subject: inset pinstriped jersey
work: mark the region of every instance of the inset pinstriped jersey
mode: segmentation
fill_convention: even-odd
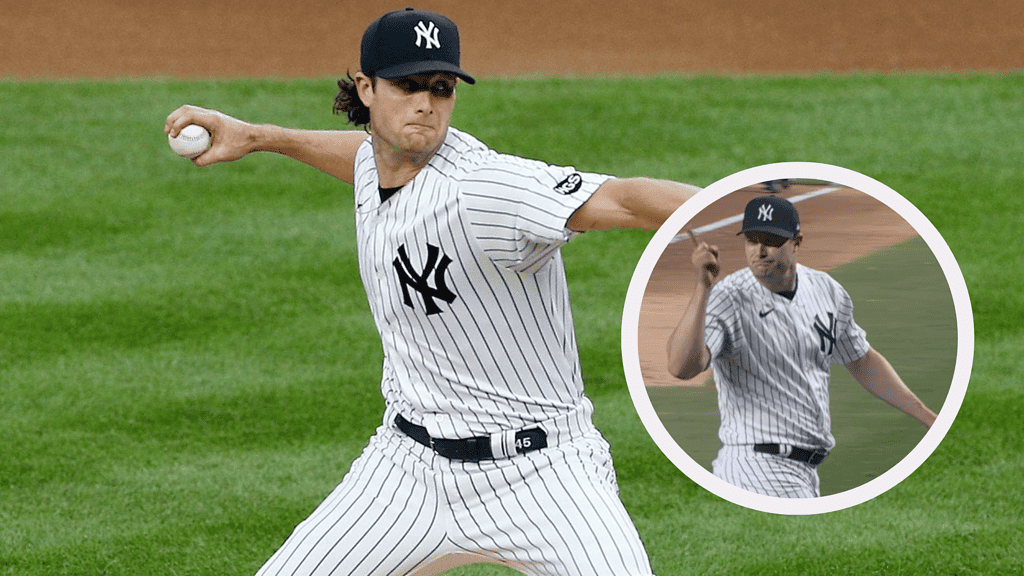
[[[385,353],[381,388],[386,402],[385,424],[398,412],[440,438],[462,438],[521,428],[573,412],[588,420],[593,407],[585,397],[560,246],[576,235],[564,226],[571,215],[610,177],[497,153],[466,133],[450,128],[442,147],[413,180],[382,203],[370,137],[360,148],[355,161],[355,193],[357,236],[360,272]]]
[[[845,364],[860,358],[870,349],[865,333],[854,321],[852,299],[841,285],[825,273],[797,264],[798,289],[792,300],[768,290],[745,268],[726,277],[713,287],[708,300],[705,330],[706,343],[712,355],[721,419],[719,437],[724,445],[749,445],[759,443],[778,443],[810,448],[832,449],[836,443],[831,432],[829,404],[830,367],[835,363]]]

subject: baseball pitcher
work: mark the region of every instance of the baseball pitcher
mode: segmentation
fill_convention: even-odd
[[[887,360],[869,345],[865,332],[854,321],[852,300],[846,291],[827,274],[797,263],[801,238],[798,210],[788,200],[774,195],[755,198],[746,205],[741,229],[748,266],[715,283],[719,272],[718,247],[699,242],[691,258],[697,281],[694,295],[668,342],[668,370],[676,377],[688,380],[712,365],[721,416],[719,437],[723,445],[712,465],[715,476],[754,493],[772,496],[804,498],[820,496],[817,468],[834,447],[829,404],[830,365],[843,364],[866,390],[930,427],[936,416],[907,388]]]
[[[537,575],[648,575],[652,571],[642,542],[620,499],[607,443],[591,422],[593,406],[585,394],[560,247],[583,231],[627,227],[655,229],[697,189],[689,185],[649,179],[621,179],[494,152],[471,135],[449,127],[459,83],[476,83],[460,66],[459,30],[450,19],[434,13],[410,9],[386,13],[370,24],[362,37],[360,71],[340,81],[334,108],[362,131],[311,131],[251,125],[218,112],[185,105],[168,116],[165,129],[172,137],[188,124],[204,125],[213,136],[212,147],[193,161],[200,166],[233,160],[258,150],[282,153],[354,185],[359,270],[384,351],[381,388],[386,404],[382,424],[335,491],[297,528],[259,572],[260,576],[435,574],[465,562],[492,562]]]

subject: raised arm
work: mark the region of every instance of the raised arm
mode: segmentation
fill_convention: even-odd
[[[657,230],[676,209],[701,189],[692,185],[670,181],[645,178],[610,179],[600,186],[587,202],[574,213],[567,223],[569,229],[579,232],[603,229],[635,228],[653,230]]]
[[[197,124],[206,128],[212,136],[212,144],[210,149],[193,160],[197,166],[207,166],[214,163],[235,161],[250,153],[259,151],[276,152],[304,163],[351,184],[354,178],[354,162],[356,150],[369,135],[362,131],[301,130],[268,125],[257,125],[242,121],[217,111],[191,106],[182,106],[170,114],[166,120],[164,130],[168,135],[175,136],[188,124]]]
[[[711,359],[711,354],[706,344],[704,334],[706,309],[711,288],[720,270],[717,247],[708,245],[702,242],[696,247],[691,258],[692,265],[697,275],[697,280],[693,295],[680,321],[670,336],[668,343],[668,371],[674,376],[681,379],[689,379],[695,377],[708,367]]]
[[[936,418],[936,414],[926,407],[904,383],[890,364],[879,352],[870,347],[869,352],[861,358],[845,365],[853,377],[867,390],[892,406],[915,418],[929,428]]]

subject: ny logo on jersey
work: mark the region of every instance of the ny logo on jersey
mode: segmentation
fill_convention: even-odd
[[[816,314],[813,327],[818,334],[820,341],[820,348],[821,352],[831,355],[833,351],[836,340],[836,322],[833,312],[827,313],[828,319],[828,326]]]
[[[409,259],[404,244],[398,248],[398,256],[393,262],[402,290],[404,304],[411,308],[415,308],[409,292],[409,288],[419,292],[423,300],[427,316],[443,312],[435,302],[435,298],[450,304],[456,299],[456,295],[446,286],[444,277],[451,260],[447,255],[441,254],[440,248],[427,243],[427,261],[422,271],[417,273]],[[434,286],[430,286],[429,281],[432,273]]]
[[[439,30],[433,22],[426,24],[421,20],[415,28],[416,36],[416,46],[421,48],[421,42],[425,42],[425,49],[440,48],[441,46],[438,35]]]
[[[773,207],[768,204],[764,204],[759,208],[758,215],[758,220],[765,221],[772,221]]]

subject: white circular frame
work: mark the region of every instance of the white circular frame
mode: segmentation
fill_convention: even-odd
[[[656,233],[642,255],[630,283],[623,312],[621,345],[626,379],[633,403],[649,434],[665,455],[689,478],[717,496],[744,507],[770,513],[790,515],[810,515],[840,510],[863,503],[885,492],[906,478],[921,465],[936,448],[949,430],[965,396],[973,363],[974,347],[974,328],[972,308],[965,281],[953,254],[937,230],[915,206],[889,187],[871,178],[851,170],[827,164],[800,162],[785,162],[749,168],[717,181],[683,204]],[[648,395],[640,368],[638,331],[641,303],[653,269],[672,240],[685,224],[713,202],[739,189],[768,181],[788,178],[822,180],[850,187],[878,199],[905,219],[921,236],[938,260],[953,297],[958,333],[956,362],[951,387],[934,424],[910,453],[886,472],[858,487],[836,494],[815,498],[789,499],[759,495],[732,485],[718,478],[695,461],[678,446],[657,415]]]

